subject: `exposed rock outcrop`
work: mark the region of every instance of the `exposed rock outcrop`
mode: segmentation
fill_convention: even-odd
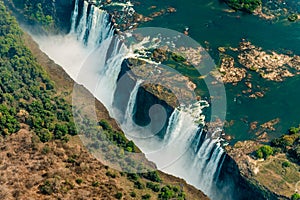
[[[291,56],[284,54],[280,54],[273,51],[268,52],[262,50],[262,48],[254,46],[251,42],[243,40],[240,44],[239,51],[240,49],[240,53],[238,57],[240,63],[248,69],[256,72],[260,74],[262,78],[264,78],[273,81],[279,82],[284,80],[285,78],[294,76],[293,70],[299,70],[299,65],[300,61],[299,56],[295,55],[296,56]]]

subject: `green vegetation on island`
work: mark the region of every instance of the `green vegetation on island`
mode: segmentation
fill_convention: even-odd
[[[224,0],[227,4],[227,5],[236,10],[239,10],[247,12],[252,13],[258,8],[261,7],[262,3],[262,1],[260,0]]]
[[[292,22],[296,21],[297,19],[298,21],[298,15],[296,14],[292,14],[288,16],[288,20]]]

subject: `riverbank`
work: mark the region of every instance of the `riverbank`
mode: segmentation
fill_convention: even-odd
[[[237,142],[234,146],[227,148],[227,152],[230,157],[235,160],[240,171],[242,176],[251,181],[262,186],[266,189],[272,192],[277,195],[279,199],[289,199],[298,189],[296,185],[299,180],[300,175],[299,170],[300,170],[300,166],[294,163],[291,163],[287,158],[285,154],[281,153],[271,156],[266,159],[259,159],[255,158],[255,152],[263,145],[259,142],[253,141],[245,141],[241,142]]]

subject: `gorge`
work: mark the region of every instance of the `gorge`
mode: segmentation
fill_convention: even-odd
[[[64,68],[71,77],[79,83],[84,85],[91,92],[104,104],[109,111],[111,116],[117,119],[120,125],[128,138],[133,140],[146,155],[147,158],[155,163],[161,170],[183,178],[189,183],[204,191],[211,199],[242,199],[242,193],[243,189],[237,190],[239,194],[232,195],[234,184],[240,184],[237,182],[225,182],[219,181],[219,174],[225,181],[228,175],[224,174],[224,162],[229,159],[222,148],[220,142],[220,134],[221,130],[218,129],[212,132],[207,131],[204,126],[196,123],[203,115],[202,110],[209,105],[206,101],[198,101],[192,106],[186,105],[178,108],[168,107],[165,112],[165,123],[158,126],[163,130],[161,135],[157,135],[146,138],[148,130],[152,134],[151,127],[141,129],[134,120],[138,110],[143,109],[143,105],[136,103],[140,95],[146,93],[142,87],[143,80],[134,80],[131,83],[131,90],[126,91],[127,101],[125,110],[119,109],[115,93],[118,89],[118,83],[120,73],[128,56],[128,50],[117,37],[114,37],[114,29],[110,21],[110,15],[104,11],[85,1],[76,0],[74,4],[74,9],[72,15],[70,32],[66,35],[48,36],[32,35],[42,49],[52,59]],[[164,112],[160,111],[168,105],[159,106],[157,111],[151,104],[156,105],[156,102],[143,102],[146,104],[150,104],[150,108],[149,113],[151,120],[156,118],[161,119],[157,114],[164,116]],[[151,112],[151,107],[157,112]],[[190,115],[196,113],[196,116]]]
[[[114,30],[109,20],[110,18],[106,12],[84,1],[81,7],[78,0],[75,3],[71,21],[71,29],[69,34],[65,36],[59,36],[46,40],[41,37],[37,36],[36,39],[43,51],[59,64],[64,67],[71,77],[79,83],[84,85],[88,89],[107,107],[111,115],[117,119],[129,139],[132,139],[146,155],[149,160],[155,162],[159,169],[184,178],[188,182],[202,190],[211,197],[216,197],[216,184],[225,156],[224,151],[220,146],[218,134],[220,134],[220,129],[210,134],[203,131],[203,127],[197,125],[189,112],[201,111],[208,104],[204,101],[196,103],[196,110],[175,108],[170,116],[168,116],[165,135],[163,139],[155,137],[143,141],[142,127],[134,127],[135,123],[132,117],[135,112],[135,108],[142,109],[141,105],[135,105],[136,98],[139,94],[139,88],[142,82],[138,80],[130,93],[125,114],[127,122],[122,123],[122,117],[118,116],[114,113],[113,98],[119,73],[127,52],[118,39],[113,37]],[[85,61],[82,70],[79,62],[77,67],[65,60],[73,61],[76,56],[77,50]],[[71,46],[75,44],[78,49],[72,49],[70,57],[60,56],[61,52],[66,52],[70,43],[63,40],[72,40]],[[51,40],[58,43],[63,44],[63,46],[51,44]],[[130,138],[130,135],[134,132],[136,138]],[[157,152],[157,148],[163,149]],[[98,86],[94,84],[98,82]]]

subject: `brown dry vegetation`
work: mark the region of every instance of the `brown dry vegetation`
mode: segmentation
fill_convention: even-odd
[[[35,134],[29,131],[27,126],[23,125],[22,129],[16,134],[14,134],[7,138],[1,138],[0,149],[1,149],[0,156],[0,198],[3,199],[102,199],[117,199],[113,196],[121,191],[124,199],[141,199],[141,195],[150,194],[153,198],[155,200],[158,195],[149,189],[138,190],[134,188],[134,183],[128,180],[125,174],[118,172],[103,165],[86,151],[85,148],[80,145],[80,141],[76,135],[67,143],[58,140],[45,143],[39,142]],[[161,178],[165,181],[160,185],[170,184],[179,186],[183,183],[183,188],[187,195],[187,199],[208,199],[201,192],[186,184],[181,180],[165,174],[161,173]],[[49,191],[49,195],[42,194],[40,190],[42,186],[47,185],[48,182],[47,191]],[[134,198],[129,195],[133,191],[138,195]],[[145,184],[147,180],[140,177],[140,181]],[[107,173],[115,174],[115,178]]]

